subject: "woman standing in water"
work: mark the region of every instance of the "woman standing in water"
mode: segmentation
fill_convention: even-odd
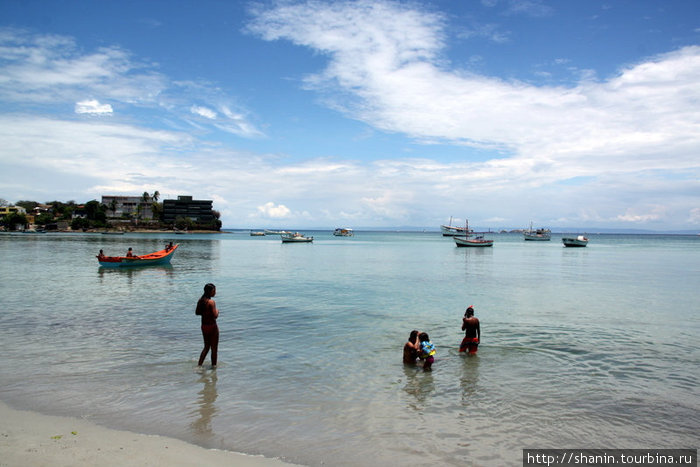
[[[204,293],[197,303],[195,315],[201,315],[201,327],[204,343],[204,347],[200,355],[198,366],[202,365],[210,349],[211,349],[211,358],[212,368],[216,368],[219,336],[219,330],[216,322],[219,312],[213,299],[216,294],[216,288],[214,284],[209,283],[204,286]]]

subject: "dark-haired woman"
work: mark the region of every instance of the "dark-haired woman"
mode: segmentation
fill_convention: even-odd
[[[211,358],[212,368],[215,368],[217,364],[217,358],[219,335],[218,327],[216,322],[219,312],[213,299],[216,294],[216,288],[213,284],[209,283],[204,286],[204,293],[197,303],[196,314],[201,316],[201,327],[204,343],[204,347],[200,355],[198,366],[202,365],[210,349],[211,349]]]

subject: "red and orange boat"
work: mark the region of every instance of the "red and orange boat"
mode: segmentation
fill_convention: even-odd
[[[134,256],[97,256],[100,266],[112,268],[141,266],[160,265],[169,264],[172,257],[179,244],[176,244],[169,248],[144,255]]]

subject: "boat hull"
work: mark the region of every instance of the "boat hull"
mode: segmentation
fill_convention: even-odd
[[[493,240],[479,239],[472,239],[464,237],[459,237],[455,236],[454,239],[456,246],[461,247],[477,247],[475,248],[492,247],[493,245]]]
[[[552,238],[548,235],[532,234],[524,234],[524,240],[527,241],[550,241],[551,239]]]
[[[563,237],[562,241],[565,247],[586,247],[588,242],[588,239],[584,238],[573,238]]]
[[[463,236],[467,233],[467,229],[464,227],[457,227],[453,226],[441,225],[440,227],[443,236]]]
[[[162,250],[142,256],[126,257],[121,256],[119,257],[112,256],[98,257],[99,266],[107,268],[121,268],[138,267],[160,265],[169,264],[175,252],[179,245],[175,244],[169,251]]]

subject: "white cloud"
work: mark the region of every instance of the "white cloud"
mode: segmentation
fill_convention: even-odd
[[[205,83],[173,81],[159,71],[154,65],[136,60],[128,51],[118,47],[103,47],[87,53],[78,47],[73,39],[65,36],[40,35],[12,28],[0,28],[0,102],[11,102],[16,106],[28,106],[39,103],[49,105],[67,102],[78,102],[75,108],[76,113],[106,114],[109,106],[96,104],[96,100],[87,101],[83,99],[86,94],[97,96],[121,104],[124,115],[130,111],[134,117],[143,109],[155,110],[163,123],[176,126],[186,122],[193,114],[201,118],[198,122],[200,129],[211,131],[219,130],[245,137],[258,137],[262,134],[253,123],[247,120],[245,110],[231,111],[232,98],[223,94],[217,86]],[[219,107],[227,119],[218,119],[216,111]],[[152,125],[153,115],[147,115],[145,125]],[[207,105],[191,105],[192,101],[202,102]]]
[[[191,113],[195,114],[208,119],[216,120],[217,116],[216,112],[206,107],[198,106],[193,105],[190,109]]]
[[[290,217],[291,211],[287,207],[281,204],[275,205],[272,201],[265,204],[257,207],[258,215],[259,213],[262,217],[274,219],[282,219]]]
[[[75,108],[75,112],[79,114],[95,114],[99,115],[106,114],[112,114],[113,112],[112,106],[109,104],[102,104],[98,101],[93,99],[94,100],[88,100],[77,102]]]

